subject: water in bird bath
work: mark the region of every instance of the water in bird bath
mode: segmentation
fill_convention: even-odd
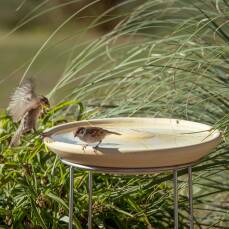
[[[150,150],[164,149],[181,147],[198,144],[208,140],[208,139],[212,137],[209,131],[201,132],[196,133],[189,130],[181,129],[175,129],[167,128],[169,129],[163,128],[164,129],[156,128],[107,128],[108,130],[117,132],[122,135],[110,135],[105,138],[100,145],[100,148],[119,148],[126,149],[130,148],[141,149],[152,149]],[[53,140],[56,141],[78,145],[78,144],[83,145],[85,144],[77,138],[74,138],[72,129],[71,131],[59,133],[53,136]]]

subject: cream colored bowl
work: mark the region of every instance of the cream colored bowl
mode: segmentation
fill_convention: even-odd
[[[74,122],[57,126],[47,130],[46,129],[44,141],[48,148],[57,154],[63,159],[72,162],[83,165],[104,167],[125,168],[138,168],[163,167],[188,164],[197,161],[206,155],[217,146],[220,140],[220,132],[217,130],[212,131],[212,127],[204,124],[182,120],[157,118],[111,118],[107,119],[100,119]],[[122,135],[111,135],[107,136],[97,149],[93,149],[93,145],[88,146],[83,150],[84,143],[77,138],[74,138],[73,133],[74,129],[79,126],[92,126],[101,127],[113,131],[118,132]]]

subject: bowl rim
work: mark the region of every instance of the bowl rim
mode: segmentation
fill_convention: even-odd
[[[52,150],[54,147],[58,152],[58,149],[57,144],[61,144],[63,146],[70,146],[73,148],[71,149],[80,150],[78,149],[83,147],[82,146],[77,144],[73,144],[64,142],[56,141],[50,141],[52,135],[54,135],[59,132],[64,130],[65,129],[69,129],[74,128],[74,126],[81,123],[100,122],[116,120],[118,121],[121,120],[125,121],[125,119],[128,120],[163,120],[161,121],[166,120],[175,122],[179,121],[201,125],[206,126],[207,130],[206,131],[209,131],[213,128],[212,126],[202,123],[187,120],[170,118],[164,118],[142,117],[118,117],[116,118],[109,118],[85,120],[75,121],[62,124],[47,129],[43,132],[45,136],[43,140],[44,144]],[[208,133],[214,136],[203,142],[190,145],[173,147],[169,148],[153,149],[138,149],[139,153],[142,152],[152,152],[168,151],[181,150],[196,147],[207,144],[214,143],[216,145],[220,142],[222,134],[218,129],[214,129],[213,132]],[[123,155],[127,155],[137,151],[135,150],[134,152],[133,148],[129,148],[128,151],[123,150],[121,151]],[[88,146],[87,148],[94,151],[94,149],[92,146]],[[98,154],[98,156],[105,155],[103,154]],[[92,153],[87,153],[85,154],[89,155]],[[205,132],[205,131],[201,131],[201,132]],[[99,147],[97,150],[99,151]],[[67,150],[64,152],[68,152]],[[56,147],[53,146],[56,145]],[[60,147],[63,148],[65,147]]]

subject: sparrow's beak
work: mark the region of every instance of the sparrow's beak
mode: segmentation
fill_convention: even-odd
[[[75,138],[76,137],[78,136],[78,129],[74,130],[73,134]]]
[[[47,109],[51,108],[50,107],[50,103],[48,102],[44,104],[44,107]]]

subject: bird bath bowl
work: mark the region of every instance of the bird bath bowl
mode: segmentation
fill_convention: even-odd
[[[116,168],[156,168],[169,167],[189,164],[198,161],[210,152],[220,142],[220,133],[217,129],[213,131],[211,126],[195,122],[174,119],[154,118],[108,118],[74,122],[57,126],[47,130],[46,129],[44,142],[48,148],[60,156],[60,158],[67,161],[85,166],[90,166]],[[92,126],[101,127],[108,130],[120,133],[122,135],[108,135],[96,149],[89,145],[83,150],[84,143],[77,138],[74,138],[73,133],[74,129],[79,126]]]

